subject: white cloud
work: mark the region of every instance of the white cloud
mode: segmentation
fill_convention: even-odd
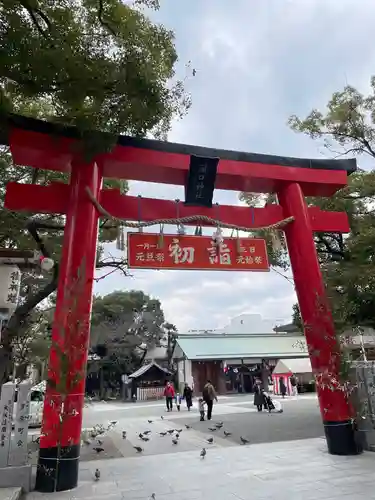
[[[375,21],[375,2],[368,0],[267,0],[262,1],[238,0],[231,2],[224,0],[164,0],[155,18],[166,26],[175,30],[177,47],[182,65],[190,59],[197,70],[197,77],[187,80],[187,86],[192,95],[193,105],[187,117],[174,123],[169,139],[173,141],[227,149],[306,157],[315,157],[323,154],[320,145],[289,130],[286,124],[288,116],[293,113],[304,116],[314,107],[323,107],[333,92],[341,89],[347,82],[365,91],[375,66],[375,48],[371,43]],[[136,271],[133,278],[126,279],[116,273],[98,283],[96,291],[104,294],[116,289],[139,288],[161,299],[168,320],[173,322],[182,330],[193,328],[213,328],[225,325],[232,316],[245,312],[258,313],[270,318],[289,318],[295,297],[292,285],[275,273],[239,273],[151,271]],[[132,182],[131,193],[151,197],[167,199],[184,199],[183,187]],[[239,204],[238,193],[218,191],[214,200],[223,204]]]

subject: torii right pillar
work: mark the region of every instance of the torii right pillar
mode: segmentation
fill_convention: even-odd
[[[352,455],[361,453],[362,449],[357,442],[354,427],[354,411],[342,384],[340,380],[340,346],[335,334],[333,319],[330,310],[313,237],[313,233],[304,195],[299,183],[291,182],[283,187],[278,193],[279,204],[283,207],[285,217],[293,216],[295,220],[285,227],[285,233],[302,320],[313,372],[315,376],[321,414],[329,453],[336,455]]]

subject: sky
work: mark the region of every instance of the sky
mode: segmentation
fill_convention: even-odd
[[[375,44],[371,43],[375,24],[375,2],[371,0],[193,0],[161,0],[161,9],[151,17],[175,32],[178,55],[177,75],[183,78],[186,74],[185,64],[190,61],[197,72],[195,78],[186,78],[186,89],[192,96],[192,106],[187,116],[173,123],[168,141],[227,149],[298,157],[321,158],[330,156],[321,144],[290,130],[286,122],[292,113],[304,118],[312,108],[323,109],[332,94],[350,83],[364,93],[368,91],[371,74],[375,74]],[[279,324],[290,321],[293,304],[296,300],[293,285],[277,273],[173,271],[131,271],[131,278],[114,273],[97,283],[94,293],[103,295],[115,290],[139,289],[160,299],[167,320],[175,324],[181,333],[190,329],[212,329],[224,326],[233,317],[243,313],[257,313]],[[163,199],[184,199],[182,187],[130,182],[130,194]],[[214,201],[223,204],[239,205],[239,192],[215,192]],[[113,245],[108,245],[107,251],[117,255]]]

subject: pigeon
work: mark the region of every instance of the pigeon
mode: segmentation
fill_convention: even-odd
[[[140,434],[138,435],[140,439],[143,439],[143,434],[142,433],[138,433]]]
[[[143,437],[142,435],[142,439],[141,437],[142,441],[147,442],[151,439],[147,437]]]
[[[216,426],[215,428],[210,427],[210,428],[207,429],[210,430],[212,432],[216,431],[217,430]]]
[[[172,443],[175,445],[179,444],[178,443],[178,439],[172,439]]]
[[[122,438],[125,439],[126,439],[127,435],[126,431],[122,431]]]
[[[179,434],[177,433],[176,432],[175,438],[178,439],[179,438]]]
[[[166,436],[167,434],[167,432],[160,432],[160,434],[159,432],[160,436]]]
[[[240,436],[241,443],[244,444],[248,444],[249,442],[250,441],[244,438],[245,437]]]
[[[233,433],[224,430],[223,432],[224,432],[225,437],[231,436],[232,434]]]
[[[139,453],[143,452],[143,448],[139,446],[134,446],[134,449]]]
[[[151,430],[146,430],[145,432],[144,430],[142,434],[144,435],[147,435],[151,433]]]
[[[214,439],[212,438],[214,437],[211,437],[207,439],[207,442],[211,444],[212,444]]]
[[[152,420],[148,420],[149,425],[150,424],[154,422]]]
[[[110,425],[114,426],[119,422],[115,421],[112,421],[111,420]]]
[[[164,418],[165,417],[161,416],[161,419],[164,420]]]
[[[97,443],[100,447],[101,446],[103,445],[103,441],[99,439],[97,439]]]
[[[205,457],[207,452],[205,448],[202,448],[200,455],[200,456],[203,460]]]
[[[219,423],[215,424],[215,425],[217,429],[221,429],[223,427],[223,423]]]
[[[178,433],[181,433],[183,429],[176,429],[177,434]]]
[[[186,424],[185,425],[186,429],[191,429],[191,426],[190,426]]]
[[[100,447],[95,447],[92,449],[98,453],[98,454],[104,451],[104,448]]]
[[[150,498],[153,500],[157,499],[156,498],[156,497],[155,493],[152,493]]]
[[[170,435],[171,434],[174,432],[174,429],[171,429],[167,431]]]
[[[91,443],[91,441],[87,439],[84,439],[83,441],[85,445],[90,445]]]
[[[95,481],[99,481],[100,477],[100,470],[97,468],[95,471],[94,478],[95,476]]]

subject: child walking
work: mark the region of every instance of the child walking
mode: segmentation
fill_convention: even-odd
[[[181,403],[182,399],[182,395],[181,397],[180,393],[176,393],[175,399],[177,410],[180,411]]]
[[[199,398],[198,405],[199,403],[200,420],[200,421],[204,421],[205,419],[205,409],[204,407],[205,403],[203,399],[204,398]]]

